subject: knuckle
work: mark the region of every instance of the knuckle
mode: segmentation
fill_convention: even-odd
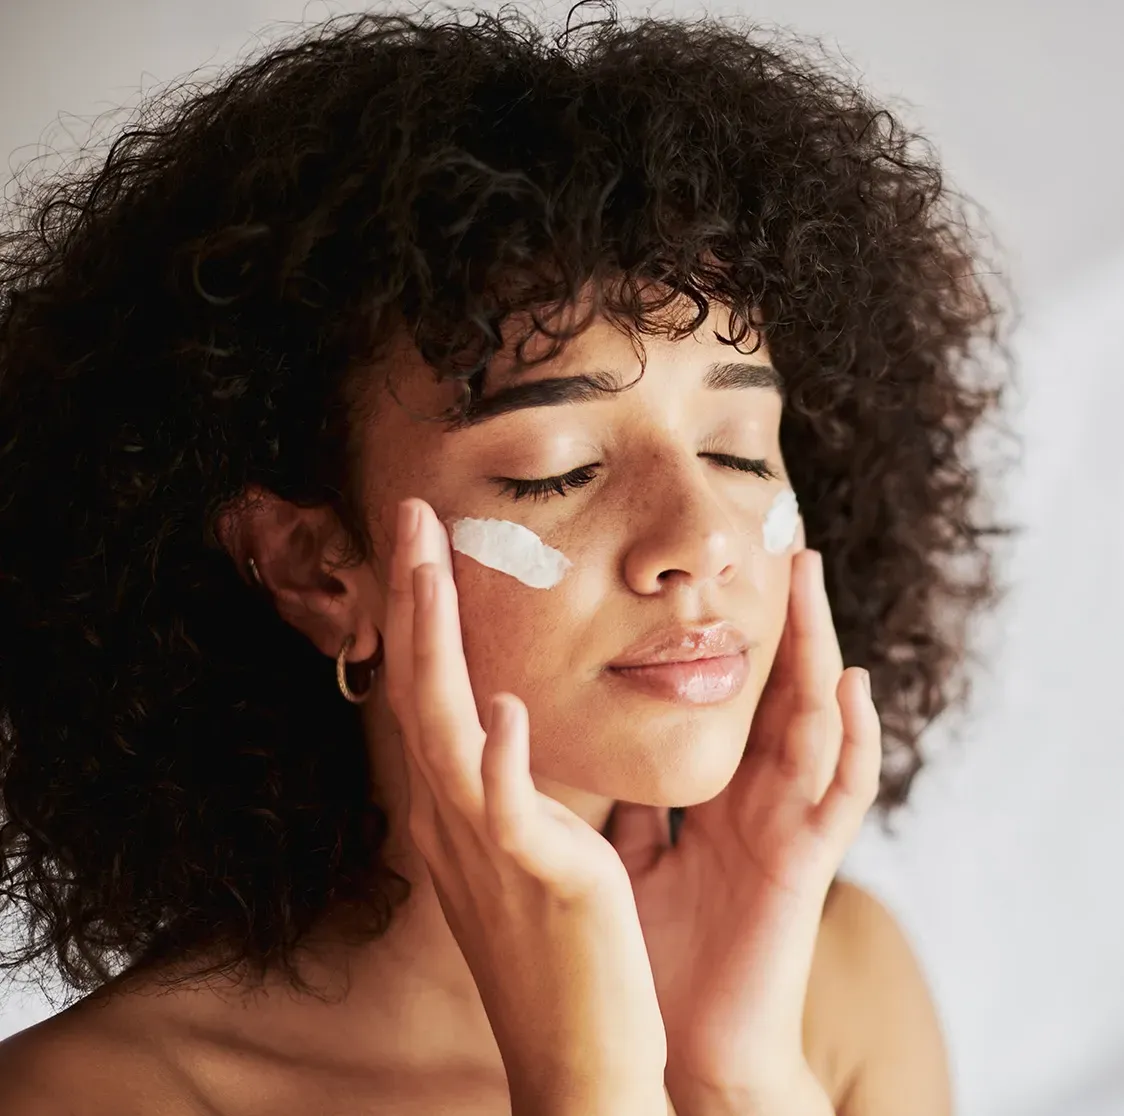
[[[395,609],[404,609],[411,604],[413,596],[412,584],[403,574],[398,574],[392,569],[388,579],[387,594],[388,605]]]
[[[867,814],[877,799],[881,785],[880,770],[873,765],[864,762],[854,774],[845,789],[846,794],[860,820]]]
[[[777,773],[785,782],[794,782],[798,781],[805,769],[805,763],[800,752],[788,742],[779,749],[774,762]]]
[[[817,716],[828,711],[833,703],[826,702],[823,694],[816,689],[794,686],[791,692],[791,698],[794,714],[800,716]]]
[[[460,767],[453,749],[445,744],[443,738],[433,733],[423,733],[419,742],[419,751],[423,754],[430,769],[442,782],[443,786],[448,786],[456,776],[460,775]]]
[[[438,706],[435,702],[423,700],[416,703],[416,718],[419,730],[423,740],[423,746],[430,750],[439,750],[441,743],[451,738],[454,731],[454,727],[444,709]]]

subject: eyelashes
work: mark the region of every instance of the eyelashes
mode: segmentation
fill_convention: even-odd
[[[586,465],[554,477],[535,479],[498,478],[501,491],[510,494],[514,500],[519,500],[529,497],[533,500],[545,499],[555,494],[565,497],[567,490],[582,487],[594,479],[596,475],[596,465]]]
[[[552,477],[533,479],[495,478],[502,492],[509,494],[515,500],[529,498],[533,500],[549,499],[556,495],[565,497],[568,490],[582,487],[595,479],[600,462],[576,468],[564,474]],[[708,453],[701,455],[712,459],[722,466],[766,480],[780,479],[778,473],[763,459],[749,459],[721,453]]]

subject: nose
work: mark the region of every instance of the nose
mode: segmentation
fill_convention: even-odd
[[[636,513],[643,516],[643,523],[632,531],[624,565],[625,580],[633,591],[646,595],[665,591],[673,585],[696,588],[709,584],[724,585],[734,577],[745,553],[744,540],[706,477],[704,462],[679,460],[673,465],[649,472],[643,479],[644,491],[633,506]]]

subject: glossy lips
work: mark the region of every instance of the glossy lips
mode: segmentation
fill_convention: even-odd
[[[661,699],[696,704],[711,704],[727,700],[741,691],[748,675],[748,638],[731,623],[721,622],[705,626],[678,626],[666,628],[635,644],[605,669],[612,678]]]
[[[662,663],[677,663],[739,654],[747,649],[750,640],[735,626],[727,621],[701,626],[674,626],[662,629],[634,644],[608,665],[610,669],[627,668]]]

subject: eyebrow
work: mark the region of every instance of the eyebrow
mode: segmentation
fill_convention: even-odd
[[[566,405],[601,399],[627,387],[615,371],[606,369],[594,369],[574,376],[550,378],[532,382],[514,384],[469,405],[464,415],[453,419],[447,426],[451,432],[476,426],[500,415],[527,408]],[[703,387],[710,390],[736,390],[759,389],[772,390],[783,396],[781,375],[771,364],[718,361],[705,366]]]

